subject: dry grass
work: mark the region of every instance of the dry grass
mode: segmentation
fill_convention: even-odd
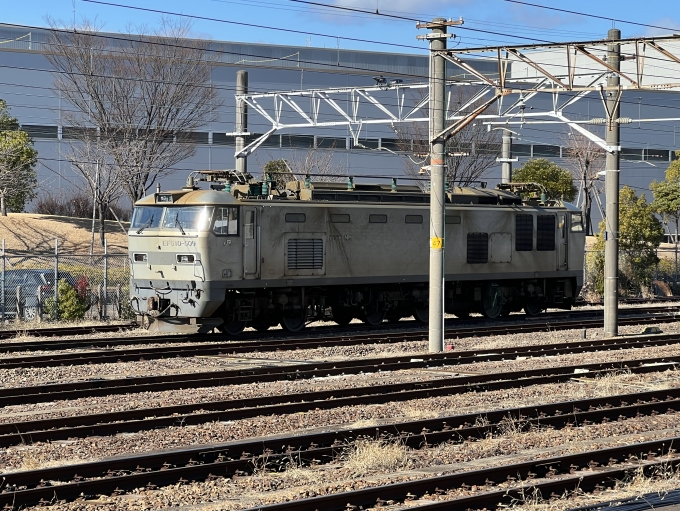
[[[360,439],[350,446],[344,455],[344,469],[355,477],[360,477],[375,473],[385,473],[394,472],[408,467],[411,461],[410,450],[402,444],[397,442],[382,440],[378,440]]]
[[[680,484],[680,469],[674,468],[668,463],[664,463],[647,471],[643,465],[636,469],[630,477],[624,480],[616,481],[612,487],[595,494],[583,492],[580,488],[567,492],[558,498],[544,499],[539,491],[532,487],[521,487],[521,495],[510,508],[525,511],[565,511],[577,507],[593,505],[610,501],[645,500],[650,496],[655,496],[662,499],[669,493],[677,489]],[[654,507],[650,505],[650,510]]]
[[[59,238],[60,249],[65,253],[89,253],[91,237],[91,220],[66,217],[25,213],[9,213],[7,217],[0,217],[0,239],[5,239],[7,250],[29,252],[50,252],[54,250],[54,239]],[[109,252],[115,252],[119,253],[127,251],[127,236],[115,221],[106,221]],[[100,254],[102,250],[95,241],[95,251]]]

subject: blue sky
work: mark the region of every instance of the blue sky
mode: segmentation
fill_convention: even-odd
[[[143,2],[132,0],[103,0],[112,3],[235,22],[251,23],[283,30],[247,27],[216,21],[194,19],[192,29],[194,36],[208,39],[324,47],[352,48],[376,51],[418,52],[417,48],[425,49],[426,43],[416,41],[417,30],[413,21],[332,9],[286,0],[148,0]],[[613,25],[612,21],[541,9],[498,0],[318,0],[324,4],[331,4],[408,18],[427,19],[437,16],[465,19],[464,29],[454,29],[457,38],[448,44],[462,47],[495,46],[501,44],[518,44],[534,40],[547,41],[570,41],[602,38]],[[34,0],[28,3],[4,1],[1,22],[34,26],[46,26],[46,16],[70,25],[83,19],[97,20],[106,31],[125,32],[130,25],[145,25],[151,29],[157,26],[162,14],[93,3],[82,0]],[[598,2],[576,0],[557,2],[546,0],[527,0],[534,3],[602,16],[616,15],[618,19],[670,28],[680,34],[680,15],[673,0],[602,0]],[[623,36],[654,35],[670,31],[616,22]],[[369,40],[388,44],[378,44],[342,39],[338,37]],[[293,33],[286,30],[315,33]]]

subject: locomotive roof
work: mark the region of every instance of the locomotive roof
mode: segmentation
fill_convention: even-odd
[[[385,190],[351,190],[331,189],[324,187],[318,187],[321,189],[311,190],[306,195],[306,200],[290,200],[276,201],[277,203],[286,202],[350,202],[391,204],[396,206],[400,204],[429,204],[429,194],[411,191],[396,193]],[[149,195],[136,202],[136,206],[151,205],[168,206],[235,205],[242,204],[244,199],[256,201],[263,199],[256,196],[237,198],[231,193],[220,190],[205,190],[194,188],[183,188],[185,189],[157,192]],[[482,188],[465,188],[455,187],[452,193],[448,194],[447,204],[512,205],[522,205],[521,198],[506,191]],[[579,210],[571,204],[558,202],[552,206],[563,207],[570,210]]]
[[[230,194],[223,191],[194,189],[177,190],[157,192],[149,195],[136,202],[135,205],[178,205],[182,206],[205,205],[217,205],[221,204],[230,205],[238,204],[238,200]]]

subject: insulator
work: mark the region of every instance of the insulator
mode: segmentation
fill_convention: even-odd
[[[603,125],[606,123],[606,119],[604,118],[593,118],[589,120],[589,124],[598,125]]]
[[[619,124],[629,124],[633,122],[632,118],[626,117],[621,117],[616,120],[616,122]]]

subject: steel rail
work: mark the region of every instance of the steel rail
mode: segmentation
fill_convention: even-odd
[[[10,339],[17,336],[20,332],[22,335],[48,337],[56,337],[76,335],[83,335],[95,333],[112,332],[116,332],[133,328],[137,326],[136,323],[124,323],[122,324],[110,324],[86,326],[54,327],[24,329],[20,328],[16,330],[0,330],[0,339]]]
[[[0,358],[0,369],[9,369],[23,367],[42,367],[60,365],[80,365],[98,363],[110,363],[180,357],[220,355],[272,351],[307,349],[332,346],[355,345],[365,343],[392,343],[408,341],[422,341],[427,332],[423,330],[414,330],[360,334],[346,333],[329,337],[315,337],[295,338],[255,342],[251,341],[221,344],[216,340],[207,344],[194,344],[183,346],[165,346],[145,348],[108,349],[99,351],[72,352],[43,355],[16,356]],[[581,328],[602,328],[602,319],[590,320],[576,319],[562,322],[542,321],[535,321],[478,328],[450,328],[445,331],[447,339],[477,337]],[[620,325],[652,324],[680,321],[680,315],[673,312],[664,314],[636,316],[621,319]],[[162,339],[169,343],[168,337],[175,337],[174,342],[190,341],[190,337],[167,336]],[[0,352],[4,349],[0,343]],[[13,346],[9,349],[14,349],[19,347]]]
[[[297,413],[317,409],[330,409],[346,406],[354,406],[443,396],[474,391],[504,389],[569,381],[579,372],[588,371],[590,377],[611,373],[622,368],[637,374],[657,372],[662,368],[674,367],[680,360],[680,356],[642,360],[631,360],[612,363],[599,363],[525,370],[503,373],[468,375],[418,382],[398,383],[250,398],[198,403],[56,418],[0,424],[0,446],[4,447],[25,442],[47,441],[96,435],[111,435],[124,432],[134,432],[165,427],[202,424],[210,422],[236,420],[264,415]]]
[[[469,492],[471,487],[482,488],[486,490],[473,495],[444,500],[419,502],[418,510],[435,511],[457,509],[466,510],[495,509],[523,502],[527,495],[532,496],[534,488],[542,495],[562,495],[566,492],[576,490],[587,492],[600,491],[613,486],[642,468],[646,475],[651,475],[656,468],[676,469],[680,464],[680,458],[673,447],[680,442],[680,437],[671,437],[662,440],[645,442],[575,454],[535,460],[485,469],[425,478],[351,491],[250,508],[245,511],[344,511],[404,502],[411,502],[428,496],[444,494],[448,491],[463,489]],[[505,483],[503,489],[497,489],[500,483]]]
[[[8,353],[18,351],[32,351],[56,349],[68,349],[88,347],[107,347],[124,344],[129,345],[159,342],[180,342],[201,339],[230,340],[229,336],[217,334],[173,335],[153,335],[130,338],[84,339],[62,339],[67,336],[107,332],[116,332],[122,329],[129,329],[137,327],[137,323],[124,323],[115,325],[103,325],[59,327],[34,328],[20,331],[24,335],[40,337],[61,337],[61,339],[50,341],[31,341],[11,343],[0,343],[0,353]],[[650,313],[667,312],[680,309],[678,306],[653,306],[640,309],[621,309],[619,313],[626,314],[629,310],[636,313],[645,312]],[[360,331],[375,328],[364,325],[353,325],[349,327],[325,326],[315,327],[307,331],[312,334],[328,330],[353,330]],[[662,303],[679,301],[680,297],[668,297],[651,300],[630,298],[620,300],[620,303],[633,303],[637,304],[654,303]],[[590,311],[573,311],[545,313],[541,319],[549,321],[551,317],[570,316],[577,314],[602,314],[602,310]],[[262,338],[262,333],[252,332],[247,332],[239,336],[239,340],[249,339],[258,340]],[[18,335],[19,330],[0,330],[0,339],[10,339]],[[293,337],[297,334],[291,334],[281,331],[272,331],[268,333],[284,337]],[[521,321],[525,319],[522,315],[505,317],[503,321]],[[418,325],[416,321],[406,321],[399,322],[403,325]],[[584,302],[575,306],[592,305],[602,305],[602,303],[588,303]],[[474,318],[472,322],[485,321],[480,318]],[[460,323],[466,320],[448,320]]]
[[[0,388],[0,406],[129,393],[169,390],[191,387],[195,388],[233,384],[312,378],[332,375],[395,370],[416,369],[439,366],[454,366],[473,363],[509,360],[519,357],[543,357],[582,353],[671,345],[680,343],[680,333],[673,333],[570,342],[479,350],[453,351],[437,354],[426,353],[414,355],[358,359],[341,361],[301,363],[293,365],[273,366],[265,363],[259,367],[226,370],[114,379],[98,379],[56,384],[46,384],[30,387]]]
[[[554,403],[414,421],[408,421],[361,428],[332,430],[328,432],[260,438],[222,444],[116,458],[103,461],[6,474],[1,482],[5,492],[0,493],[0,505],[10,503],[20,506],[32,505],[53,496],[48,492],[56,491],[56,499],[71,499],[83,492],[103,494],[128,490],[148,484],[158,486],[179,481],[177,471],[168,478],[167,470],[179,468],[184,479],[189,466],[189,478],[195,480],[212,476],[228,477],[252,472],[255,459],[266,456],[268,470],[285,470],[287,460],[293,459],[300,464],[318,463],[332,460],[350,443],[359,438],[389,438],[416,449],[445,442],[458,442],[485,437],[496,432],[507,420],[520,421],[520,428],[579,426],[680,410],[680,388]],[[87,484],[86,478],[97,478],[98,483]]]

